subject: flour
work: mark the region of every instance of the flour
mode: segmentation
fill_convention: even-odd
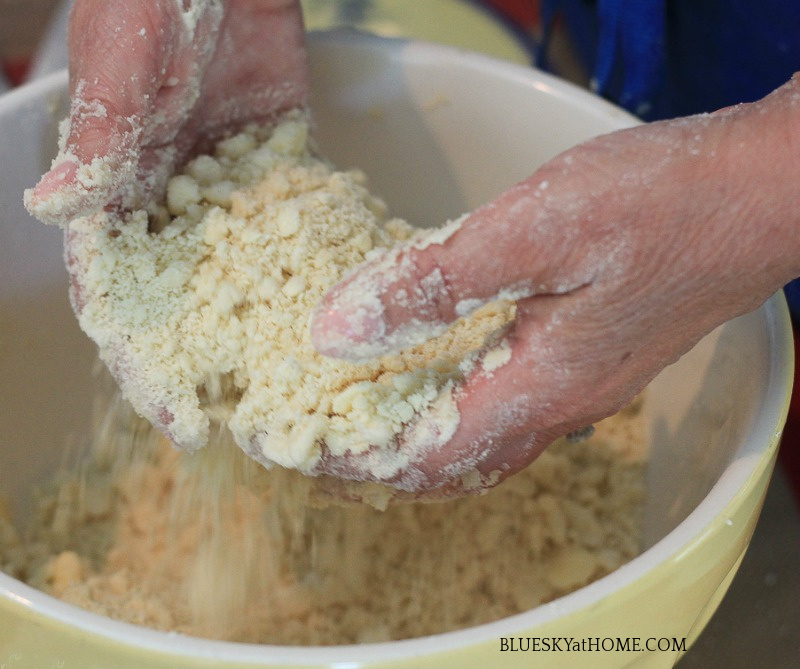
[[[313,347],[308,326],[312,312],[326,291],[371,255],[414,237],[416,231],[403,221],[387,218],[384,204],[366,190],[361,172],[338,172],[310,151],[306,120],[297,113],[272,130],[254,127],[218,143],[214,155],[199,156],[168,182],[165,209],[134,210],[122,218],[103,212],[72,221],[68,228],[68,263],[73,279],[73,302],[82,327],[99,346],[101,355],[134,407],[184,449],[193,451],[206,445],[214,422],[229,427],[237,444],[258,462],[314,473],[324,453],[337,457],[369,454],[372,477],[388,480],[408,465],[408,455],[395,447],[398,434],[463,377],[458,362],[514,317],[511,304],[496,302],[431,341],[359,365],[322,357]],[[441,276],[432,275],[421,282],[421,291],[440,291]],[[450,411],[448,433],[453,433],[459,415]],[[453,224],[435,238],[444,240],[458,225]]]
[[[214,14],[218,15],[217,21],[221,20],[223,9],[223,4],[221,0],[174,0],[176,4],[184,25],[185,31],[189,36],[194,37],[197,32],[199,24],[205,15],[210,12]]]
[[[111,392],[112,402],[93,432],[94,444],[80,471],[67,472],[37,495],[29,527],[17,529],[0,507],[0,569],[67,602],[116,619],[161,630],[230,641],[295,645],[344,644],[404,639],[464,628],[516,614],[568,593],[616,569],[639,553],[647,444],[641,402],[598,424],[596,434],[584,443],[555,442],[529,467],[482,496],[440,503],[397,505],[380,512],[363,505],[317,507],[313,479],[282,468],[264,469],[234,448],[224,428],[213,432],[208,447],[193,454],[179,452]],[[477,472],[463,475],[465,488],[485,489],[486,482]]]
[[[504,340],[495,347],[487,351],[482,360],[482,371],[488,375],[508,363],[511,359],[512,352],[510,344],[508,340]]]
[[[114,116],[103,102],[104,94],[96,98],[98,80],[77,79],[70,96],[71,106],[69,116],[59,125],[59,151],[51,163],[50,170],[35,189],[27,189],[24,194],[25,206],[32,215],[46,223],[66,227],[73,218],[98,212],[110,204],[122,209],[134,209],[144,206],[155,196],[159,196],[176,163],[178,153],[172,142],[174,135],[166,136],[162,130],[168,126],[179,126],[187,120],[200,95],[202,73],[214,54],[216,36],[224,14],[223,0],[172,0],[172,8],[183,29],[177,31],[172,48],[173,55],[192,51],[189,67],[181,69],[180,76],[163,77],[167,73],[166,65],[159,73],[151,72],[131,75],[131,82],[137,82],[139,76],[150,76],[151,92],[143,94],[141,107],[134,103],[131,114]],[[93,128],[92,119],[109,120],[108,125],[102,124],[109,138],[107,153],[90,157],[76,155],[70,143],[80,137],[85,127]],[[150,109],[148,103],[152,101],[160,88],[169,88],[183,85],[180,96],[171,95],[169,112]],[[146,171],[140,164],[144,146],[150,147]],[[141,39],[146,39],[147,31],[144,26],[134,33]],[[156,149],[153,145],[154,131],[161,130]],[[119,35],[123,28],[118,25],[115,30]]]

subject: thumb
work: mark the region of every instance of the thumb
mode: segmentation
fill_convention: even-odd
[[[571,247],[572,228],[555,225],[543,194],[548,185],[534,175],[467,216],[420,236],[413,241],[373,259],[328,292],[315,312],[311,325],[312,342],[324,355],[351,360],[362,360],[420,343],[439,334],[457,319],[496,299],[519,300],[537,295],[560,294],[572,291],[591,281],[592,276],[583,276],[580,270],[567,270],[566,259]]]
[[[114,101],[117,105],[101,102],[94,91],[80,88],[73,94],[69,117],[63,126],[59,153],[35,187],[25,192],[25,203],[29,211],[38,219],[51,224],[66,225],[71,219],[97,211],[116,199],[124,186],[135,179],[139,158],[139,145],[136,119],[141,116],[142,109],[119,111],[134,106]]]
[[[77,0],[70,18],[70,87],[71,105],[68,119],[62,124],[59,151],[49,170],[34,188],[26,192],[26,205],[32,214],[44,222],[64,225],[73,218],[99,210],[113,202],[120,202],[123,207],[132,207],[143,142],[151,140],[148,126],[159,121],[153,118],[154,106],[163,102],[163,89],[170,86],[170,78],[177,80],[171,66],[185,38],[181,33],[183,25],[175,3],[158,0],[154,2],[112,0],[102,3]]]

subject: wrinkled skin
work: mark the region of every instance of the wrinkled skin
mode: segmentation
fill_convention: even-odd
[[[91,297],[85,289],[85,270],[79,260],[83,234],[69,221],[102,209],[114,212],[140,207],[162,196],[169,176],[191,156],[211,147],[215,140],[252,122],[270,121],[287,110],[307,107],[308,76],[300,5],[292,0],[183,0],[76,0],[69,22],[71,117],[61,152],[25,202],[36,217],[65,227],[65,258],[70,278],[70,298],[78,315]],[[147,393],[129,353],[122,343],[106,353],[108,367],[125,392]],[[78,169],[98,158],[108,161],[114,176],[112,183],[87,187],[80,182]],[[140,404],[137,408],[169,437],[173,414],[171,407]],[[180,10],[196,9],[196,23],[187,25]]]
[[[350,278],[329,292],[312,321],[312,337],[320,352],[352,359],[367,345],[375,354],[390,348],[390,341],[410,320],[450,323],[463,300],[486,301],[507,288],[519,296],[517,319],[505,336],[512,358],[490,375],[474,371],[454,393],[461,418],[454,436],[431,449],[414,444],[418,426],[444,431],[434,416],[422,415],[400,438],[396,447],[414,453],[408,468],[387,482],[401,490],[400,497],[449,497],[475,491],[475,468],[482,488],[491,486],[529,464],[553,439],[612,414],[625,405],[662,369],[720,323],[755,308],[800,271],[800,199],[795,179],[800,161],[800,84],[796,79],[764,100],[708,115],[643,126],[603,136],[568,151],[470,215],[459,230],[442,244],[406,249],[391,268],[376,259],[355,277],[379,276],[381,310],[360,323],[359,301]],[[45,175],[34,191],[31,208],[52,203],[54,193],[68,196],[49,220],[64,223],[76,215],[158,196],[173,168],[227,130],[307,103],[308,84],[298,3],[278,0],[228,0],[221,15],[207,8],[190,40],[181,30],[176,0],[78,0],[71,22],[72,123],[66,147],[70,154]],[[336,497],[359,496],[346,480],[372,480],[362,457],[332,458],[325,454],[317,470]],[[117,165],[118,180],[109,188],[78,191],[74,182],[77,165],[104,155]],[[442,289],[420,301],[398,299],[398,290],[411,294],[436,269],[443,275]],[[153,421],[168,433],[169,407],[155,408]],[[81,268],[72,265],[73,298],[79,310]],[[117,376],[135,377],[119,351]],[[99,101],[105,113],[85,115]],[[471,473],[472,488],[464,489],[462,475]],[[67,259],[76,240],[67,235]]]
[[[409,491],[449,496],[463,493],[460,476],[476,465],[487,488],[529,464],[553,439],[616,413],[663,368],[689,350],[700,338],[725,321],[754,309],[800,272],[800,195],[795,176],[800,166],[800,82],[797,78],[764,100],[711,114],[648,125],[599,137],[565,153],[470,215],[461,228],[444,242],[421,250],[410,247],[389,263],[379,258],[329,292],[311,324],[316,348],[329,355],[353,359],[366,349],[375,355],[398,345],[397,336],[410,320],[448,324],[457,318],[457,305],[464,300],[487,301],[506,288],[522,294],[514,327],[505,336],[513,354],[507,363],[490,374],[474,371],[456,392],[461,421],[454,436],[439,448],[427,450],[391,484]],[[356,458],[338,471],[344,477],[369,477]],[[437,294],[416,290],[434,271],[442,275]],[[381,286],[365,298],[363,291],[369,285]],[[382,309],[367,308],[377,297]]]
[[[36,186],[29,206],[38,217],[64,225],[72,218],[124,200],[125,205],[133,208],[162,193],[169,175],[191,155],[209,147],[218,137],[251,121],[265,121],[288,109],[307,106],[308,80],[302,20],[298,4],[292,0],[266,0],[184,1],[183,5],[199,8],[196,28],[186,31],[178,0],[76,0],[70,20],[70,127],[65,146],[70,155],[62,156]],[[71,198],[78,167],[98,157],[108,159],[116,175],[113,183],[104,188],[92,188]],[[48,215],[38,206],[59,194],[68,196],[57,212]]]

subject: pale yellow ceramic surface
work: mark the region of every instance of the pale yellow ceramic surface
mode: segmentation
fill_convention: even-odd
[[[606,597],[532,628],[524,625],[522,616],[492,624],[489,639],[471,643],[469,632],[442,637],[440,645],[435,637],[421,642],[410,657],[403,657],[403,644],[392,644],[392,651],[378,647],[350,650],[342,648],[328,652],[317,649],[275,649],[275,656],[284,656],[284,661],[272,662],[269,651],[263,652],[263,661],[226,661],[210,658],[193,658],[116,643],[96,634],[33,613],[23,599],[0,597],[0,656],[8,669],[72,668],[173,669],[180,667],[364,667],[412,667],[438,669],[500,666],[526,668],[532,666],[531,653],[499,653],[499,636],[536,637],[612,638],[621,637],[689,638],[688,645],[702,629],[727,588],[750,540],[772,469],[777,448],[777,437],[769,446],[744,487],[698,537],[643,576]],[[590,652],[574,654],[552,653],[536,654],[536,666],[543,668],[568,667],[594,669],[626,667],[646,668],[671,667],[678,660],[678,653]],[[182,643],[174,641],[175,652],[179,654]],[[381,654],[401,657],[380,659]],[[480,636],[487,637],[485,628]]]
[[[475,51],[521,64],[530,64],[533,56],[527,46],[489,11],[468,0],[427,0],[423,2],[403,0],[301,0],[306,27],[310,30],[318,30],[349,26],[385,37],[399,37],[426,40]]]
[[[651,389],[654,459],[646,516],[647,550],[631,563],[587,587],[538,609],[473,629],[406,642],[325,649],[280,648],[209,642],[167,635],[109,621],[58,602],[0,573],[0,666],[4,669],[156,669],[260,667],[404,667],[447,669],[498,667],[671,667],[678,652],[500,653],[500,637],[696,637],[730,582],[750,539],[774,462],[778,439],[787,412],[792,364],[790,329],[785,303],[777,296],[756,312],[724,326],[656,380]],[[632,125],[636,121],[592,96],[530,69],[447,48],[343,35],[327,35],[311,43],[318,136],[323,150],[340,166],[362,166],[395,213],[419,223],[436,224],[480,203],[571,144],[593,135]],[[31,485],[52,470],[65,436],[84,430],[91,392],[88,371],[93,353],[68,310],[59,232],[28,220],[20,204],[21,189],[35,179],[53,152],[54,120],[62,111],[66,78],[62,73],[0,99],[0,382],[0,491],[15,500],[24,500]]]

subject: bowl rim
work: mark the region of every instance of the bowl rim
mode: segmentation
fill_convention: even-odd
[[[762,306],[769,335],[768,385],[761,407],[749,432],[771,436],[767,444],[744,454],[732,462],[697,507],[668,534],[620,568],[580,589],[539,607],[474,627],[428,636],[397,641],[337,646],[288,646],[217,641],[161,631],[117,621],[60,601],[0,571],[0,597],[27,609],[29,613],[83,634],[90,634],[127,647],[195,660],[215,659],[255,666],[269,663],[288,665],[330,664],[341,668],[379,661],[400,660],[475,646],[537,626],[593,606],[611,594],[636,582],[676,555],[696,547],[715,518],[730,515],[740,502],[740,494],[774,456],[788,411],[792,385],[794,352],[791,325],[784,296],[779,292]],[[415,55],[433,58],[457,59],[469,65],[523,81],[574,103],[591,106],[626,127],[637,122],[631,116],[585,90],[532,67],[515,64],[478,53],[418,40],[378,37],[348,30],[337,30],[315,34],[310,45],[351,43],[354,39],[359,46],[376,42],[389,43],[393,49],[414,48]],[[0,96],[0,111],[22,107],[27,101],[65,91],[67,70],[60,70]]]

